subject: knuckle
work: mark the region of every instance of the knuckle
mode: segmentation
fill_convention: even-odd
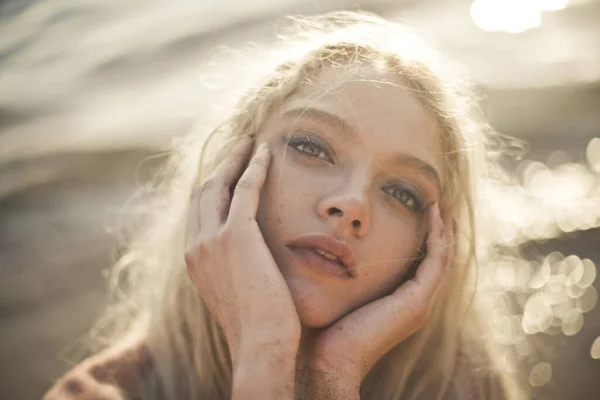
[[[214,234],[204,236],[191,248],[186,251],[186,263],[189,257],[189,264],[194,264],[196,259],[207,260],[218,256],[225,250],[234,246],[237,241],[238,231],[234,226],[232,229],[232,224],[226,224]]]
[[[260,157],[259,153],[250,160],[249,165],[255,166],[257,167],[261,167],[267,164],[267,160],[263,157]]]
[[[414,301],[412,309],[413,311],[413,316],[417,324],[425,324],[429,320],[430,312],[429,301],[421,296],[417,296],[412,300]]]
[[[216,187],[216,181],[214,177],[211,177],[206,180],[200,185],[200,195],[201,195],[205,194],[210,191],[214,188]]]
[[[246,177],[242,177],[238,182],[235,189],[237,191],[242,191],[253,188],[253,180],[250,178]]]
[[[234,245],[235,241],[236,231],[235,229],[232,229],[231,224],[228,224],[227,226],[218,233],[218,241],[221,246],[226,249],[230,248]]]
[[[415,315],[415,320],[416,324],[420,326],[424,326],[429,321],[430,315],[429,307],[427,306],[423,306],[425,307],[419,307],[419,308]]]
[[[207,256],[210,252],[212,246],[211,245],[212,240],[210,238],[204,237],[198,242],[196,249],[197,253],[203,258]]]
[[[185,263],[188,268],[193,267],[195,264],[195,248],[191,247],[185,251],[184,256]]]
[[[202,283],[204,282],[203,275],[203,271],[199,264],[186,264],[186,270],[188,277],[194,286],[198,289],[202,291],[204,287]]]
[[[193,267],[196,263],[197,259],[205,260],[210,257],[211,254],[214,250],[214,240],[209,237],[202,237],[200,240],[192,244],[186,251],[185,256],[186,264]]]
[[[194,186],[193,186],[190,192],[190,203],[192,203],[199,202],[199,201],[201,198],[201,192],[202,188],[201,184],[199,184]]]
[[[196,263],[196,258],[198,253],[196,247],[190,247],[184,254],[184,258],[187,269],[190,270],[196,268],[197,262]]]

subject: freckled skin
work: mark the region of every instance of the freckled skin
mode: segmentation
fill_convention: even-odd
[[[441,143],[434,119],[414,96],[400,85],[381,82],[386,81],[399,83],[397,79],[367,67],[351,71],[339,68],[326,70],[310,85],[303,85],[276,111],[257,135],[257,143],[267,142],[272,152],[272,159],[259,204],[257,220],[267,244],[289,287],[302,324],[310,329],[329,325],[350,312],[394,290],[402,280],[409,264],[418,254],[425,235],[425,218],[382,190],[388,182],[406,182],[419,189],[425,204],[440,200],[432,181],[406,168],[392,163],[393,154],[408,153],[425,161],[441,173]],[[311,233],[326,233],[346,242],[352,247],[357,259],[356,278],[347,280],[329,279],[314,273],[295,261],[286,245],[290,240]],[[335,154],[333,163],[306,155],[287,145],[285,137],[296,132],[310,132],[324,141]],[[337,129],[316,119],[282,117],[286,110],[304,107],[318,108],[343,119],[355,128],[358,134],[355,140],[349,140]],[[327,213],[332,208],[342,210],[343,216]],[[360,228],[353,227],[352,221],[360,221]]]

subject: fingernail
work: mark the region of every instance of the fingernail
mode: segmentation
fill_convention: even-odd
[[[437,223],[443,223],[443,221],[441,219],[441,215],[439,207],[439,205],[436,201],[433,205],[433,210],[432,210],[434,214],[434,218]]]
[[[264,142],[260,144],[257,150],[257,153],[260,153],[261,155],[267,152],[268,150],[268,145]]]
[[[437,202],[432,202],[428,207],[428,211],[433,213],[435,214],[439,214],[439,208],[438,210]]]

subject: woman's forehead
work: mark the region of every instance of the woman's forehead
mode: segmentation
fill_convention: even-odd
[[[358,127],[365,124],[380,122],[397,122],[394,126],[403,125],[409,125],[413,128],[435,129],[437,122],[435,117],[413,93],[412,89],[392,72],[385,72],[379,71],[373,67],[336,67],[325,69],[313,78],[306,80],[284,103],[281,109],[282,114],[293,108],[324,108],[335,114],[344,114],[350,118],[344,118]]]

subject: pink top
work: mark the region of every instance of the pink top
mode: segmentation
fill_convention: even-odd
[[[152,360],[146,344],[138,344],[119,350],[108,350],[89,358],[75,367],[59,380],[45,395],[41,400],[136,400],[141,399],[139,392],[139,384],[152,365]]]

